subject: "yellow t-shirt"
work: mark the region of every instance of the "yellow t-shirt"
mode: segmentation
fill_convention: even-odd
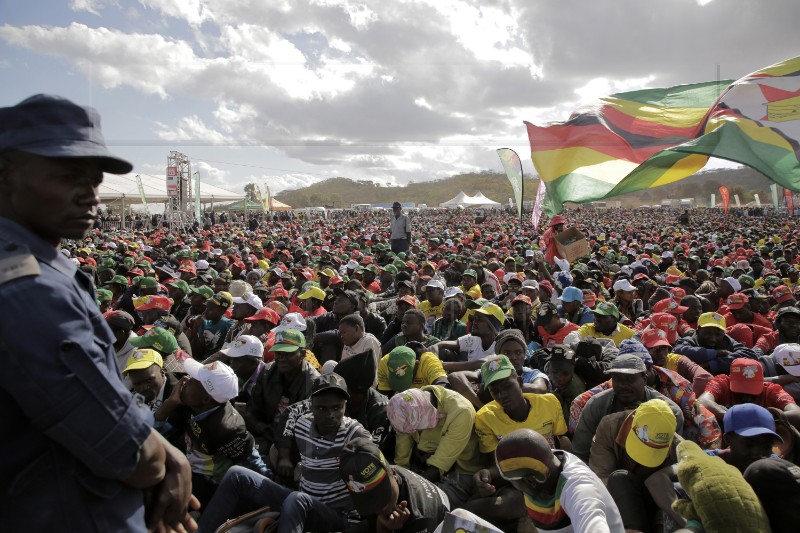
[[[410,434],[397,433],[396,439],[395,464],[409,468],[414,447],[422,452],[431,454],[426,461],[428,465],[437,467],[443,475],[455,467],[456,472],[472,474],[483,468],[483,458],[479,453],[477,436],[473,430],[475,414],[474,406],[460,394],[440,386],[425,386],[421,389],[432,391],[438,402],[438,412],[446,415],[435,428],[414,432]]]
[[[524,393],[523,395],[528,401],[531,407],[528,417],[524,422],[513,421],[505,412],[500,404],[494,401],[485,405],[477,412],[475,422],[475,430],[478,436],[480,451],[484,453],[490,453],[494,451],[501,438],[512,431],[525,428],[533,430],[550,439],[554,436],[564,435],[567,431],[567,427],[560,402],[553,394],[542,394]]]
[[[474,300],[482,297],[482,292],[479,285],[477,283],[468,290],[462,286],[459,287],[465,294],[470,296]]]
[[[444,370],[440,359],[431,352],[425,352],[420,357],[413,376],[412,381],[411,388],[421,388],[427,385],[432,385],[439,378],[446,378],[447,374]],[[380,360],[377,373],[378,377],[377,391],[390,391],[392,389],[388,381],[388,359],[389,355],[385,355]]]
[[[613,340],[617,347],[620,346],[621,342],[634,336],[636,332],[633,330],[619,323],[615,332],[611,335],[605,335],[597,331],[594,323],[588,323],[580,327],[578,331],[581,337],[608,338]]]
[[[431,306],[429,301],[425,300],[419,304],[419,308],[425,315],[425,326],[426,332],[430,333],[434,321],[443,316],[444,301],[437,306]]]

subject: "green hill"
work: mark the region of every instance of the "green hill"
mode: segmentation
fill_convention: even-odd
[[[513,195],[511,186],[505,174],[488,171],[458,175],[433,181],[411,182],[407,186],[388,187],[374,181],[362,181],[341,177],[329,179],[300,189],[283,191],[276,195],[277,199],[294,207],[324,206],[340,208],[363,203],[386,203],[396,201],[420,203],[433,207],[452,198],[461,190],[471,196],[479,191],[495,201],[506,203]],[[769,189],[770,181],[758,172],[748,167],[733,169],[719,169],[702,172],[672,184],[610,199],[620,201],[624,207],[637,207],[644,204],[659,204],[662,199],[675,198],[694,198],[703,205],[707,205],[711,193],[715,193],[719,202],[718,186],[727,185],[731,191],[731,204],[734,205],[733,195],[738,194],[742,203],[752,202],[754,193],[759,194],[762,202],[770,202]],[[534,199],[537,185],[533,178],[526,178],[524,200],[531,203]]]

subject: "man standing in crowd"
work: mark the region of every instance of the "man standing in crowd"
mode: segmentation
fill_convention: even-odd
[[[146,531],[146,510],[149,527],[182,527],[193,523],[187,512],[191,491],[189,462],[152,427],[152,414],[124,388],[119,375],[112,333],[97,307],[91,280],[59,251],[61,239],[82,239],[93,226],[99,201],[98,192],[104,173],[126,174],[133,165],[108,153],[101,133],[99,113],[59,97],[37,94],[12,107],[0,108],[0,300],[4,302],[4,316],[0,324],[0,351],[5,367],[0,376],[0,404],[5,415],[0,510],[4,529],[11,531]],[[31,316],[49,326],[31,331]]]
[[[407,215],[402,213],[402,205],[398,202],[394,202],[392,207],[393,213],[393,217],[390,223],[390,231],[391,249],[393,253],[406,252],[409,250],[409,246],[411,239],[411,225]]]

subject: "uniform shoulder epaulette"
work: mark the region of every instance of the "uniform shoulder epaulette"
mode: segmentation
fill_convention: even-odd
[[[38,261],[30,251],[28,247],[11,242],[0,242],[0,285],[4,284],[23,277],[40,275],[41,271]]]

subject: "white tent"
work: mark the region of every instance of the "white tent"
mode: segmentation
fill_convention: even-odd
[[[472,198],[476,206],[487,207],[497,207],[501,206],[501,203],[492,200],[487,197],[480,191]]]
[[[103,182],[100,187],[99,195],[102,204],[112,204],[124,201],[126,205],[141,203],[141,196],[134,174],[122,175],[105,174]],[[145,197],[148,203],[163,203],[168,201],[165,177],[160,177],[140,174]],[[232,192],[200,181],[201,203],[224,202],[235,201],[245,198],[244,194]]]
[[[439,207],[459,207],[463,208],[470,207],[478,207],[486,204],[482,201],[467,195],[462,190],[453,198],[440,204]],[[483,197],[486,201],[491,202],[488,198]]]

